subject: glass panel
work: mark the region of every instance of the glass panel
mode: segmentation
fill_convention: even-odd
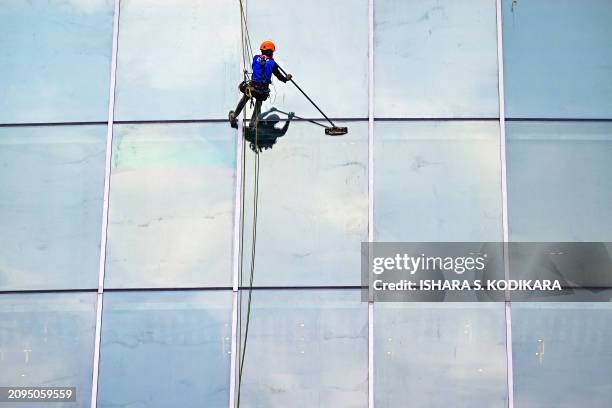
[[[612,305],[604,303],[514,303],[512,319],[515,404],[523,408],[555,407],[564,408],[583,407],[604,408],[609,407],[612,399],[612,354],[610,346],[612,339]]]
[[[367,303],[360,301],[360,293],[356,290],[323,290],[283,291],[255,290],[253,294],[250,323],[241,390],[241,402],[244,406],[309,408],[318,407],[367,407],[368,377],[367,359],[368,353]],[[242,328],[244,332],[246,318],[247,294],[243,292]]]
[[[55,126],[51,127],[12,127],[0,128],[0,222],[0,290],[41,289],[92,288],[97,287],[103,199],[106,143],[106,126]]]
[[[410,401],[410,407],[496,407],[503,408],[507,407],[505,328],[504,305],[500,303],[476,304],[388,303],[377,303],[375,309],[375,394],[377,407],[399,407]]]
[[[141,120],[225,118],[238,95],[237,86],[241,79],[240,54],[240,26],[238,2],[230,4],[225,0],[122,0],[121,4],[115,116],[115,120]]]
[[[158,287],[231,286],[231,255],[234,196],[235,152],[236,132],[224,124],[197,124],[157,125],[120,125],[115,127],[109,217],[109,237],[107,255],[106,287]]]
[[[208,291],[204,292],[117,292],[105,294],[103,318],[98,401],[98,407],[105,408],[129,406],[154,408],[181,407],[227,407],[229,402],[229,386],[231,339],[231,316],[232,300],[230,291]]]
[[[113,0],[50,0],[44,1],[12,0],[3,2],[0,11],[0,48],[4,52],[0,64],[0,123],[95,121],[107,120],[112,42],[114,4]]]
[[[612,4],[609,0],[563,1],[521,1],[503,0],[503,26],[506,115],[510,117],[537,118],[612,118],[612,49],[609,42],[612,37]]]
[[[501,237],[501,175],[499,155],[499,126],[497,122],[444,122],[376,122],[375,127],[375,226],[375,237],[380,241],[499,241]]]
[[[283,0],[248,1],[248,21],[253,53],[259,53],[260,42],[270,39],[274,41],[277,49],[274,58],[285,71],[294,75],[294,79],[302,89],[306,91],[329,117],[357,117],[364,118],[368,116],[368,0],[313,0],[299,3],[299,7],[293,7]],[[291,83],[284,84],[273,77],[272,93],[268,103],[286,111],[294,111],[299,115],[305,117],[323,117]]]
[[[612,214],[609,207],[612,202],[612,180],[610,176],[612,169],[612,123],[530,122],[512,122],[507,124],[507,154],[509,225],[511,239],[515,241],[612,241]]]
[[[2,407],[13,408],[51,406],[61,408],[76,407],[85,408],[90,406],[93,363],[96,293],[75,293],[36,294],[0,295],[0,385],[5,386],[34,387],[76,387],[76,402],[43,404],[2,403]]]
[[[326,137],[323,130],[308,123],[300,122],[291,125],[286,136],[278,140],[272,150],[264,151],[261,156],[260,167],[255,284],[263,286],[344,285],[360,285],[360,242],[367,240],[368,195],[367,156],[367,122],[349,122],[349,134],[341,137]],[[251,233],[253,214],[253,191],[254,155],[249,149],[246,163],[244,257],[245,268],[249,268],[251,252]]]
[[[468,2],[451,0],[386,0],[375,2],[374,24],[375,46],[375,116],[380,117],[498,117],[498,88],[495,0],[473,0]]]

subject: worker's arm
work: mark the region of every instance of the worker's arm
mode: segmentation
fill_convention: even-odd
[[[287,76],[283,75],[280,71],[278,64],[275,64],[272,72],[276,77],[276,78],[285,83],[290,80],[291,80],[292,76],[291,74],[287,74]]]

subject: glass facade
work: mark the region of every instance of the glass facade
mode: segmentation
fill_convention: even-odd
[[[378,241],[498,241],[502,239],[501,211],[501,164],[499,158],[499,124],[495,121],[401,121],[383,122],[375,123],[374,158],[376,165],[374,176],[374,198],[375,236]]]
[[[241,394],[241,405],[252,406],[332,407],[336,406],[357,407],[367,407],[368,373],[367,353],[368,347],[368,317],[367,304],[360,301],[359,290],[256,290],[252,300],[253,319],[249,328],[248,349],[246,353]],[[246,312],[247,303],[244,303],[243,316]]]
[[[292,126],[285,140],[279,140],[272,154],[262,157],[260,165],[259,193],[262,197],[258,209],[258,240],[275,244],[271,245],[258,245],[256,263],[258,271],[255,286],[359,286],[362,278],[358,273],[360,260],[360,242],[367,241],[368,194],[368,141],[367,122],[350,122],[350,134],[343,137],[333,138],[324,135],[322,131],[309,124],[297,123]],[[244,209],[245,231],[252,231],[253,209],[252,194],[247,194]],[[247,192],[253,192],[253,157],[247,156],[245,167],[247,173],[245,185]],[[245,238],[244,265],[249,266],[251,250],[251,240]]]
[[[486,0],[354,0],[297,2],[250,0],[244,2],[252,45],[271,38],[277,45],[276,59],[348,135],[331,139],[317,126],[297,118],[272,148],[257,156],[225,119],[240,95],[236,85],[242,80],[240,3],[220,0],[18,0],[5,2],[0,9],[0,226],[0,386],[76,386],[76,403],[38,403],[31,407],[236,407],[239,391],[241,407],[424,407],[542,408],[609,407],[612,400],[612,311],[606,303],[370,303],[361,301],[360,244],[366,241],[612,241],[612,159],[612,4],[609,0],[561,1]],[[292,84],[274,80],[270,99],[263,104],[319,121],[325,120]],[[257,213],[256,251],[252,293],[249,289],[255,209]],[[248,347],[242,371],[240,356],[246,337]],[[256,202],[254,175],[260,173]]]
[[[1,199],[0,224],[3,228],[0,237],[0,290],[63,289],[84,289],[97,287],[105,172],[106,126],[49,126],[37,127],[0,127]]]
[[[40,1],[17,0],[2,2],[0,13],[0,47],[4,55],[0,64],[0,123],[70,122],[103,121],[107,120],[111,63],[114,9],[112,0],[48,0]]]
[[[612,3],[607,0],[586,0],[582,2],[527,1],[503,0],[504,65],[505,69],[506,112],[510,117],[527,118],[610,118],[612,114],[612,84],[610,80],[610,67],[612,63],[612,55],[609,51],[610,23],[612,16]]]
[[[94,336],[96,325],[96,295],[92,293],[41,293],[35,294],[21,293],[19,294],[1,294],[0,299],[0,381],[4,386],[20,387],[36,386],[51,387],[76,386],[76,401],[67,403],[53,403],[52,406],[69,407],[89,407],[92,381],[94,342]],[[10,403],[3,403],[10,408],[23,406],[23,403]]]
[[[114,130],[108,227],[108,238],[106,258],[106,286],[113,288],[231,286],[231,262],[232,224],[235,166],[235,138],[231,128],[218,123],[117,125]]]
[[[518,241],[612,241],[612,214],[609,207],[612,202],[612,181],[609,176],[612,150],[612,122],[564,122],[518,121],[507,124],[507,151],[509,228],[512,239]]]
[[[118,38],[118,54],[115,114],[115,120],[161,120],[223,118],[228,114],[219,107],[233,104],[236,96],[236,87],[240,77],[240,21],[237,7],[232,7],[224,0],[175,0],[171,2],[163,0],[122,0],[120,4],[120,34]]]
[[[108,293],[104,301],[103,328],[101,349],[98,406],[107,407],[138,405],[150,407],[195,406],[205,401],[208,406],[227,406],[229,395],[229,364],[231,345],[231,291],[183,292],[152,292]]]
[[[374,334],[375,362],[376,405],[384,407],[401,407],[405,401],[410,401],[410,406],[421,407],[507,407],[507,402],[505,332],[503,303],[466,304],[417,303],[407,304],[381,303],[376,305],[377,310]]]
[[[478,118],[498,116],[498,86],[495,0],[472,0],[468,2],[459,2],[451,0],[382,0],[374,2],[374,12],[375,116],[382,118]]]

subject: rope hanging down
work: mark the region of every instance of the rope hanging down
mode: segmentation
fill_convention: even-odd
[[[246,159],[245,150],[243,147],[241,156],[242,166],[241,207],[243,214],[240,218],[240,234],[239,255],[240,259],[239,274],[239,306],[238,354],[239,358],[237,396],[236,401],[236,407],[240,408],[241,386],[245,360],[249,328],[250,319],[256,251],[257,227],[257,220],[259,189],[259,154],[255,152],[254,163],[253,214],[252,227],[252,238],[247,307],[244,335],[244,346],[242,339],[242,308],[243,292],[241,288],[243,287],[243,269],[244,259],[243,255],[244,245],[244,219],[245,197],[245,177]],[[252,52],[250,37],[248,30],[246,15],[244,8],[243,1],[239,0],[240,8],[242,60],[244,80],[248,80],[247,62]],[[255,117],[255,146],[258,147],[258,126],[259,120]],[[246,130],[243,125],[242,132],[242,141],[244,144]],[[243,114],[243,124],[247,121],[246,108]]]
[[[245,148],[242,149],[242,168],[241,209],[243,214],[240,218],[240,230],[239,253],[240,260],[239,271],[239,306],[238,317],[239,321],[238,340],[238,355],[239,359],[236,407],[240,408],[241,386],[243,376],[249,328],[251,309],[256,252],[259,180],[260,167],[258,149],[258,132],[259,116],[258,107],[256,103],[254,112],[255,134],[255,151],[253,175],[253,208],[251,258],[249,276],[248,296],[244,334],[244,342],[242,338],[242,316],[243,304],[244,258],[243,254],[244,246],[245,173],[246,163]],[[245,9],[243,0],[239,0],[240,12],[242,61],[244,81],[248,80],[247,62],[253,54]],[[349,130],[345,127],[337,127],[302,89],[291,79],[292,83],[325,118],[330,123],[331,128],[311,120],[309,121],[325,128],[325,134],[334,136],[345,135]],[[243,126],[241,135],[243,144],[246,137],[246,127]],[[243,113],[243,124],[247,121],[246,108]],[[287,74],[281,69],[282,74]]]

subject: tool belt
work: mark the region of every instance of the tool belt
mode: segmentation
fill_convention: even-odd
[[[249,97],[253,97],[259,101],[265,101],[269,97],[270,93],[269,87],[267,83],[253,81],[251,80],[249,81],[242,81],[239,86],[239,89],[241,92]]]

